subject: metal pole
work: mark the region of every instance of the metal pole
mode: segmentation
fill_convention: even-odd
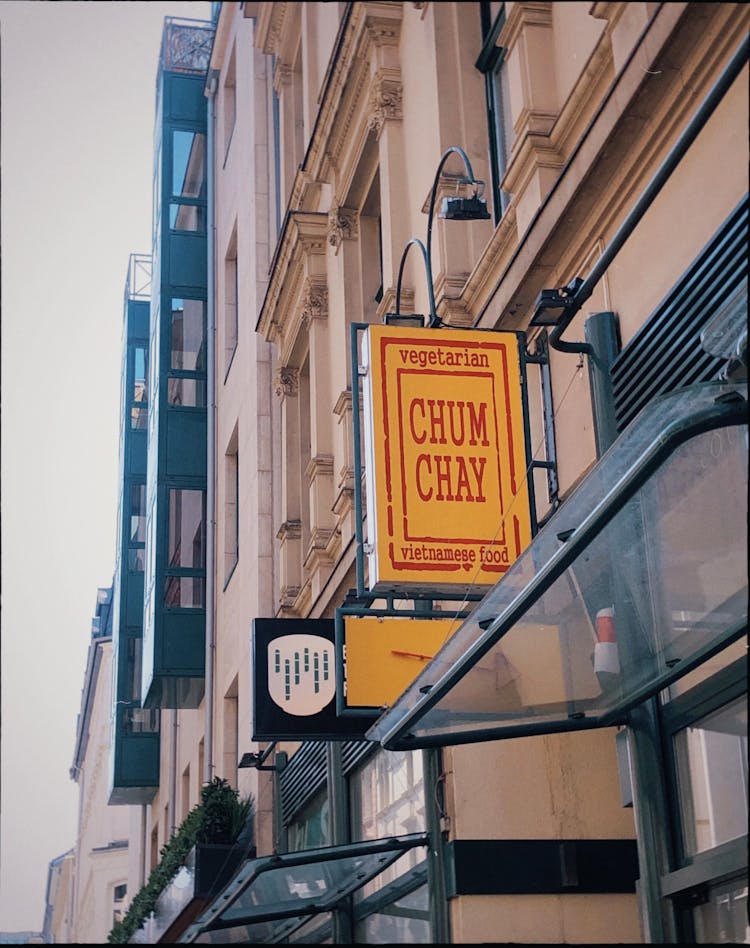
[[[648,943],[664,943],[673,941],[675,936],[674,916],[671,905],[661,898],[661,874],[669,869],[669,807],[666,792],[666,776],[661,746],[656,699],[651,698],[629,712],[627,730],[639,868],[638,893],[642,914],[644,941]],[[585,337],[592,350],[588,361],[597,455],[598,459],[618,437],[610,368],[618,352],[617,324],[614,313],[606,311],[590,315],[585,324]]]
[[[438,798],[439,786],[442,774],[441,748],[430,748],[422,750],[426,822],[426,829],[429,835],[428,860],[428,881],[429,909],[432,943],[439,944],[450,944],[450,927],[447,903],[444,858],[444,844],[440,820],[441,816]]]

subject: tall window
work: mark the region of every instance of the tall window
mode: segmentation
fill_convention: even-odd
[[[132,349],[133,367],[133,380],[131,394],[130,416],[132,429],[146,429],[147,425],[148,401],[148,349],[144,346],[137,346]]]
[[[172,134],[172,195],[170,201],[170,229],[180,231],[205,232],[206,226],[206,150],[205,135],[191,131],[174,130]]]
[[[205,526],[206,520],[205,491],[196,489],[169,489],[169,519],[168,560],[165,593],[165,605],[174,608],[202,608],[205,604],[205,561],[206,539]]]
[[[206,401],[206,303],[202,300],[173,298],[171,304],[171,352],[168,385],[168,403],[173,406],[196,407],[205,407]]]
[[[238,335],[238,298],[237,235],[235,230],[230,240],[225,259],[224,285],[225,307],[224,331],[225,335],[225,380],[228,373],[237,347]]]
[[[224,158],[225,162],[230,147],[236,119],[236,59],[235,50],[233,49],[228,63],[223,90],[223,124],[224,146]]]
[[[239,548],[239,505],[238,501],[239,487],[239,470],[237,442],[237,430],[235,429],[225,456],[225,497],[224,508],[225,512],[224,525],[225,539],[224,543],[225,555],[225,585],[229,582],[238,560]]]
[[[128,569],[132,571],[143,571],[144,567],[146,531],[146,483],[136,483],[131,485],[130,492],[130,528],[128,540]]]
[[[504,49],[495,44],[505,22],[504,3],[480,2],[480,11],[482,48],[475,67],[484,74],[488,122],[494,215],[495,222],[499,221],[509,202],[509,196],[501,190],[500,184],[505,173],[514,136],[510,106],[509,85]]]

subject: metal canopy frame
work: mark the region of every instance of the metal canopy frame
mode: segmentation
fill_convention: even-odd
[[[436,724],[430,732],[415,736],[409,732],[426,715],[535,604],[677,448],[700,433],[748,423],[747,385],[714,383],[683,389],[652,402],[639,417],[648,418],[658,405],[670,405],[671,415],[663,429],[658,432],[613,485],[601,484],[602,471],[638,427],[637,421],[610,449],[527,549],[530,556],[539,555],[542,565],[530,581],[494,616],[486,602],[492,595],[492,591],[416,679],[411,688],[368,730],[367,738],[379,741],[388,750],[405,750],[535,734],[608,726],[626,722],[627,712],[741,636],[747,628],[747,613],[676,667],[665,667],[644,686],[626,695],[615,707],[598,716],[578,713],[552,721],[498,725],[496,715],[482,727],[479,713],[474,717],[477,727],[458,731]],[[570,522],[571,503],[574,496],[591,498],[590,511],[577,526]],[[539,543],[555,535],[563,542],[551,557]],[[523,568],[519,560],[495,589],[508,583],[516,566]]]
[[[402,854],[416,847],[429,845],[428,833],[416,833],[408,835],[266,856],[247,860],[231,881],[196,922],[190,926],[179,941],[192,944],[201,934],[225,929],[293,919],[302,922],[312,916],[332,911],[344,899],[360,888],[397,860]],[[252,908],[226,915],[241,896],[266,874],[275,870],[302,868],[319,864],[334,864],[351,859],[360,860],[355,871],[349,873],[348,878],[329,892],[293,899],[290,895],[287,899],[263,904],[262,895]],[[284,933],[288,935],[289,929],[284,926]]]

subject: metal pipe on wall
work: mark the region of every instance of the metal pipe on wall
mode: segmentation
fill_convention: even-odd
[[[212,70],[208,78],[206,93],[208,97],[207,148],[207,214],[208,218],[207,241],[207,472],[206,515],[207,519],[206,578],[205,719],[203,783],[210,783],[214,769],[213,755],[215,623],[215,556],[216,534],[215,489],[215,418],[216,408],[215,385],[215,269],[214,156],[215,96],[218,85],[218,73]]]

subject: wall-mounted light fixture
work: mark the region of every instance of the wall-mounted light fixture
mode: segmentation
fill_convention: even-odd
[[[426,271],[429,303],[429,328],[435,328],[441,325],[441,321],[437,314],[435,304],[431,257],[432,226],[437,192],[443,167],[448,158],[453,153],[460,155],[465,167],[465,175],[456,181],[456,187],[467,185],[473,188],[473,194],[468,197],[458,196],[444,196],[438,216],[447,220],[459,220],[466,221],[491,219],[483,196],[484,182],[475,178],[469,159],[465,152],[459,146],[451,146],[443,154],[438,165],[433,184],[429,203],[426,246],[417,238],[411,238],[405,246],[400,263],[396,291],[396,312],[385,314],[384,321],[390,325],[398,324],[416,326],[424,326],[424,316],[417,314],[401,315],[400,306],[401,282],[405,260],[411,246],[415,244],[419,246],[422,253]]]
[[[543,289],[536,300],[534,313],[528,325],[535,327],[555,327],[577,303],[576,298],[576,293],[584,281],[580,278],[576,277],[565,287],[558,289]]]

